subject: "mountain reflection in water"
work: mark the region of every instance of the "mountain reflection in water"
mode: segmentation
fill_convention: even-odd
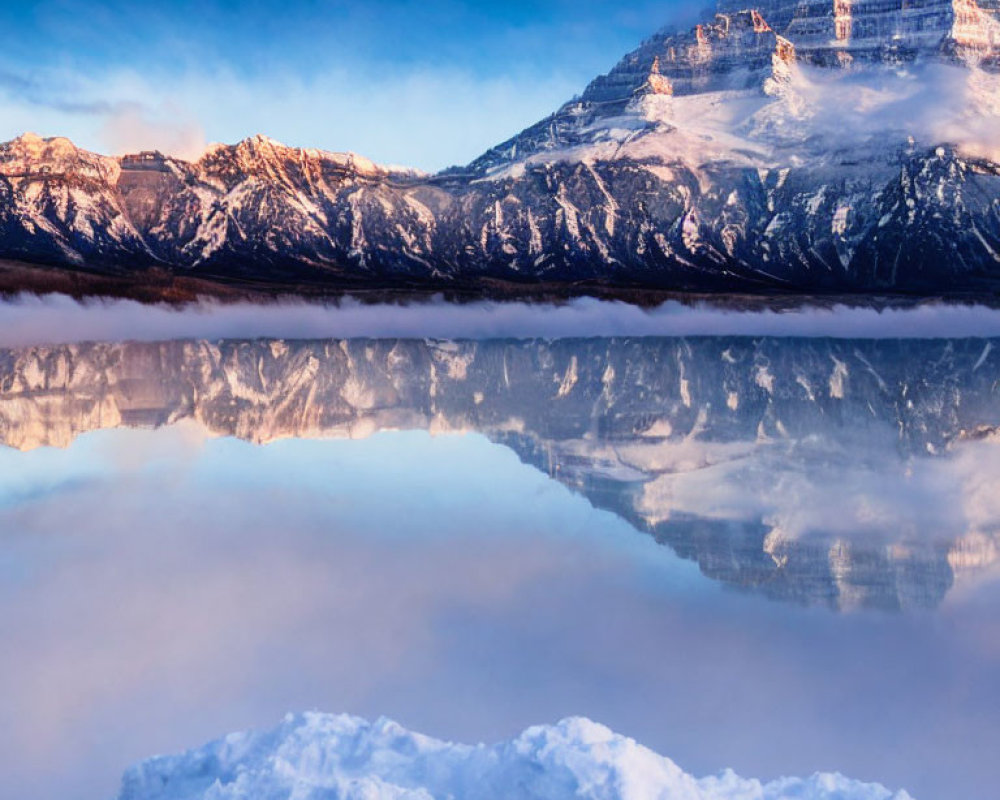
[[[1000,542],[1000,433],[1000,349],[987,340],[858,340],[711,338],[681,339],[625,338],[540,341],[430,341],[420,340],[248,341],[85,344],[0,351],[0,440],[17,449],[68,445],[82,432],[115,427],[154,427],[191,419],[215,434],[261,443],[288,437],[363,437],[380,430],[476,431],[515,451],[519,457],[697,563],[705,576],[774,598],[841,609],[935,607],[960,577],[995,563]]]

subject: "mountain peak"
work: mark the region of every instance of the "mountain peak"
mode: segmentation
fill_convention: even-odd
[[[743,0],[720,0],[715,14],[686,31],[664,28],[623,57],[609,72],[594,79],[581,94],[551,116],[492,149],[468,166],[472,173],[502,175],[510,166],[535,157],[546,159],[614,140],[623,145],[647,133],[668,132],[701,121],[709,123],[711,138],[720,144],[706,152],[694,139],[707,142],[704,131],[692,132],[691,147],[714,159],[727,149],[739,163],[747,163],[746,155],[768,149],[778,141],[798,148],[812,140],[816,148],[829,139],[829,125],[818,132],[796,130],[816,119],[826,119],[833,103],[848,102],[847,112],[859,97],[848,85],[871,75],[875,94],[887,95],[882,83],[899,77],[904,64],[918,84],[938,65],[970,68],[966,87],[946,90],[939,101],[929,95],[913,119],[894,118],[879,124],[929,127],[926,108],[938,102],[950,107],[961,92],[972,93],[965,112],[976,116],[982,93],[971,86],[984,74],[1000,72],[1000,0],[927,0],[918,6],[907,0],[889,0],[876,4],[854,0],[771,0],[750,4]],[[679,105],[657,95],[684,97],[682,117],[675,118]],[[732,111],[725,119],[709,110],[721,104]],[[854,131],[863,139],[869,126],[867,122]],[[765,110],[758,101],[768,97],[775,101]],[[822,97],[831,87],[838,100]],[[852,128],[840,125],[834,139]],[[907,131],[918,141],[923,130]],[[993,142],[995,137],[988,133],[977,138]],[[742,105],[732,101],[737,93],[744,97]],[[624,152],[604,147],[600,152]],[[938,118],[954,113],[942,110]],[[675,152],[683,143],[673,142]]]
[[[79,150],[69,138],[59,136],[53,137],[42,137],[35,133],[29,131],[5,143],[3,147],[9,150],[15,150],[37,156],[75,153]]]
[[[245,138],[238,143],[238,146],[244,146],[250,148],[270,148],[276,150],[287,150],[291,148],[283,143],[262,133],[258,133]]]
[[[20,136],[0,145],[0,174],[10,177],[55,176],[71,173],[82,178],[116,179],[119,164],[116,159],[88,151],[78,147],[68,138],[59,136],[51,137],[42,137],[32,132],[26,132]]]
[[[398,172],[416,175],[418,171],[380,165],[361,155],[351,152],[334,152],[321,149],[290,146],[263,134],[256,134],[231,145],[221,144],[210,145],[197,164],[208,165],[231,162],[247,173],[281,167],[310,164],[318,167],[372,176],[381,176]]]

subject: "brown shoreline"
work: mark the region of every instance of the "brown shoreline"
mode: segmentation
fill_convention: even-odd
[[[168,304],[182,306],[208,300],[220,303],[249,303],[298,302],[334,303],[347,299],[370,304],[401,304],[439,298],[456,303],[499,301],[558,304],[585,297],[626,303],[647,309],[672,301],[685,305],[702,305],[741,310],[790,310],[806,306],[820,308],[842,306],[884,309],[942,303],[1000,307],[1000,293],[975,292],[924,294],[880,293],[785,293],[772,290],[759,293],[715,293],[660,290],[636,286],[615,286],[591,282],[567,283],[515,283],[486,278],[473,285],[454,284],[381,284],[366,282],[329,284],[249,280],[226,277],[180,275],[163,269],[145,269],[129,274],[114,274],[0,259],[0,298],[9,299],[25,294],[40,296],[56,294],[80,300],[123,299],[148,304]]]

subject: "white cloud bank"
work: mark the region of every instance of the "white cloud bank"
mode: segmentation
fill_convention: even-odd
[[[939,303],[885,310],[837,305],[828,308],[804,307],[782,311],[732,311],[705,304],[687,306],[671,301],[649,310],[621,302],[583,298],[559,305],[512,302],[480,302],[457,304],[434,300],[398,304],[366,304],[351,300],[330,304],[298,302],[221,304],[210,302],[179,308],[126,301],[93,301],[81,303],[62,296],[25,296],[0,304],[0,347],[92,341],[246,338],[552,338],[612,336],[764,336],[862,338],[941,338],[1000,337],[1000,309]]]
[[[319,800],[429,800],[447,797],[480,800],[522,797],[540,800],[742,800],[910,800],[907,791],[892,792],[879,784],[858,782],[834,773],[818,773],[808,778],[782,778],[768,783],[742,778],[730,770],[700,780],[683,771],[674,762],[586,718],[568,718],[555,725],[531,727],[515,739],[490,747],[446,743],[408,730],[384,718],[372,724],[356,717],[310,713],[300,716],[289,715],[279,727],[267,732],[234,734],[182,755],[154,758],[131,769],[125,774],[119,800],[280,800],[303,796]]]
[[[981,69],[931,61],[893,68],[882,65],[854,70],[833,70],[797,64],[774,100],[766,104],[739,127],[751,136],[779,141],[796,150],[803,148],[816,155],[838,153],[846,147],[873,147],[878,151],[891,150],[911,136],[918,147],[954,143],[964,154],[1000,159],[1000,76]]]

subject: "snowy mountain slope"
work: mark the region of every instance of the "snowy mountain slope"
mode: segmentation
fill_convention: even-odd
[[[102,267],[106,253],[112,260],[131,257],[142,259],[149,250],[123,209],[117,185],[121,172],[118,160],[80,150],[65,138],[42,139],[30,133],[0,146],[0,239],[5,256],[75,264],[93,263]]]
[[[184,264],[195,268],[223,257],[244,262],[255,271],[280,276],[282,266],[297,265],[337,271],[352,268],[363,272],[372,256],[368,251],[368,227],[379,226],[383,231],[381,245],[405,263],[414,263],[408,253],[426,243],[430,215],[417,198],[397,192],[393,183],[412,181],[417,173],[384,170],[360,156],[286,147],[263,136],[256,136],[232,146],[214,145],[199,161],[191,164],[149,153],[123,159],[119,186],[125,211],[135,221],[156,260],[165,264]]]
[[[109,159],[77,149],[66,140],[26,136],[0,146],[0,257],[130,274],[151,267],[220,279],[344,286],[481,286],[484,279],[530,284],[560,282],[714,291],[894,291],[932,293],[995,290],[1000,271],[1000,11],[972,0],[869,3],[772,0],[755,6],[724,0],[719,13],[687,32],[660,31],[555,113],[463,167],[432,175],[379,167],[360,157],[287,147],[259,135],[232,146],[215,145],[194,163],[148,153]]]
[[[466,800],[571,800],[785,800],[910,800],[906,791],[892,792],[877,784],[857,782],[834,773],[818,773],[808,778],[784,778],[768,783],[742,778],[730,771],[697,780],[670,760],[585,718],[570,718],[550,726],[531,727],[515,739],[492,746],[452,744],[414,733],[385,718],[371,723],[356,717],[309,713],[287,717],[275,730],[234,734],[184,754],[151,759],[130,769],[124,777],[118,800],[285,800],[308,797],[312,800],[426,800],[452,798]]]

